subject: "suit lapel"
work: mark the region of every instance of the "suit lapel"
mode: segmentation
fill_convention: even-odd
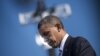
[[[63,52],[63,56],[67,56],[68,55],[69,56],[71,51],[71,47],[73,40],[72,36],[68,36],[68,37],[64,45]]]

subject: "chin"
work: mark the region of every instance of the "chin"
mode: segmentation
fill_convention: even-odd
[[[58,48],[58,46],[53,46],[53,48]]]
[[[51,46],[53,47],[51,48],[57,48],[59,46],[56,44],[50,44],[52,45],[48,44]]]

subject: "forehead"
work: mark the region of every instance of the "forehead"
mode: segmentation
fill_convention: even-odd
[[[40,32],[49,31],[51,27],[51,25],[49,24],[43,24],[40,28],[39,30]]]

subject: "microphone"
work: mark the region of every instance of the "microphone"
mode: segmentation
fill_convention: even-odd
[[[36,44],[39,46],[44,47],[44,49],[52,49],[52,48],[45,40],[40,34],[36,34],[35,39]]]

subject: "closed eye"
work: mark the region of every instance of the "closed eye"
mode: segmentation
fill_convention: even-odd
[[[45,32],[41,35],[45,36],[48,36],[50,31],[46,31],[48,32]]]

